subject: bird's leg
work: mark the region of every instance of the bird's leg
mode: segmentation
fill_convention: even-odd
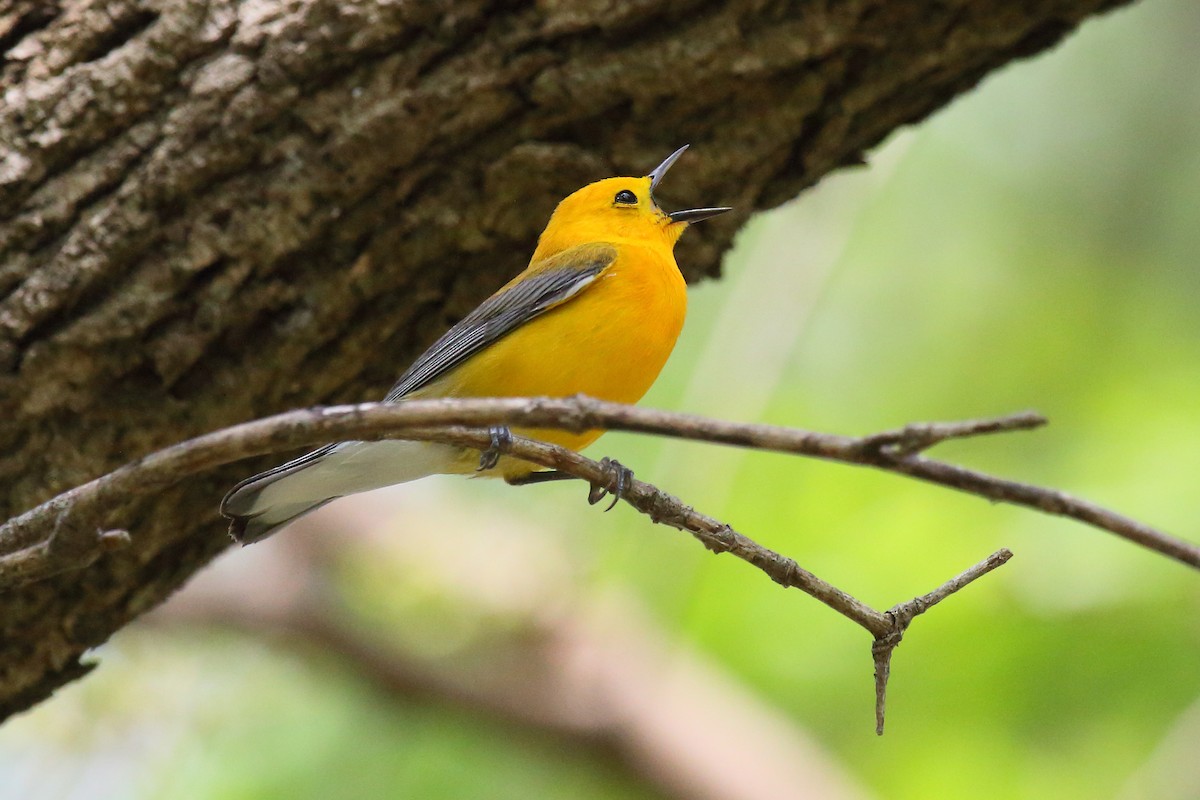
[[[476,469],[477,472],[491,469],[496,466],[503,451],[507,450],[512,442],[512,435],[510,430],[507,426],[499,425],[493,425],[488,428],[490,443],[488,448],[481,452],[479,463]]]
[[[522,476],[506,478],[506,481],[509,485],[518,486],[537,484],[547,482],[576,479],[574,475],[556,470],[540,471],[532,472]]]
[[[615,483],[615,489],[612,493],[612,502],[606,507],[605,512],[610,511],[625,494],[632,485],[633,479],[633,472],[616,460],[604,456],[599,464],[609,473],[611,482]],[[588,495],[588,502],[594,505],[604,498],[609,492],[607,487],[599,483],[593,483]]]

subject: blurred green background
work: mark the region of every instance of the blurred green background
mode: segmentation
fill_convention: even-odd
[[[0,798],[532,798],[978,797],[1200,798],[1200,574],[1094,529],[882,474],[788,457],[610,434],[593,448],[880,608],[924,592],[1003,545],[1016,551],[1014,561],[917,621],[894,658],[887,735],[874,736],[869,637],[829,609],[622,507],[606,515],[583,503],[584,488],[563,484],[515,490],[491,482],[435,479],[331,506],[277,539],[227,556],[166,608],[101,648],[97,673],[0,729]],[[1092,22],[1050,54],[1008,68],[938,115],[877,149],[867,169],[837,174],[797,201],[753,220],[725,262],[725,279],[694,288],[684,338],[645,405],[850,434],[871,432],[913,421],[978,417],[1035,407],[1053,420],[1047,430],[941,445],[937,457],[1079,494],[1194,540],[1200,535],[1200,11],[1193,0],[1149,0]]]

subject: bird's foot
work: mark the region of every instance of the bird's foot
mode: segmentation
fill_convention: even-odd
[[[493,425],[488,428],[491,443],[486,450],[481,451],[480,458],[476,471],[480,472],[494,468],[498,464],[501,454],[508,449],[512,442],[512,435],[510,430],[507,426],[499,425]]]
[[[610,511],[627,493],[633,482],[633,472],[616,460],[605,457],[600,460],[601,467],[609,474],[609,479],[606,483],[615,487],[611,490],[612,502],[606,507],[605,512]],[[611,492],[608,486],[600,483],[592,483],[588,496],[588,503],[594,505],[599,502]]]

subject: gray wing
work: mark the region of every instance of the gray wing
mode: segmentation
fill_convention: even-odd
[[[403,375],[385,398],[385,402],[394,402],[434,381],[512,331],[554,307],[574,297],[594,281],[616,259],[616,249],[609,244],[587,244],[568,249],[548,259],[545,265],[531,276],[493,295],[451,328],[422,354]]]

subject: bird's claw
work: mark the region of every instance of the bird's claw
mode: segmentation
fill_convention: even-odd
[[[605,508],[605,512],[610,511],[627,493],[633,482],[633,472],[616,460],[605,457],[600,460],[601,467],[610,475],[610,483],[615,484],[615,489],[612,493],[612,502]],[[606,485],[599,483],[592,483],[588,496],[588,503],[594,505],[599,502],[610,492]]]
[[[488,428],[491,443],[486,450],[481,451],[480,458],[476,471],[480,472],[494,468],[498,463],[502,452],[508,449],[512,442],[512,434],[507,426],[499,425],[493,425]]]

